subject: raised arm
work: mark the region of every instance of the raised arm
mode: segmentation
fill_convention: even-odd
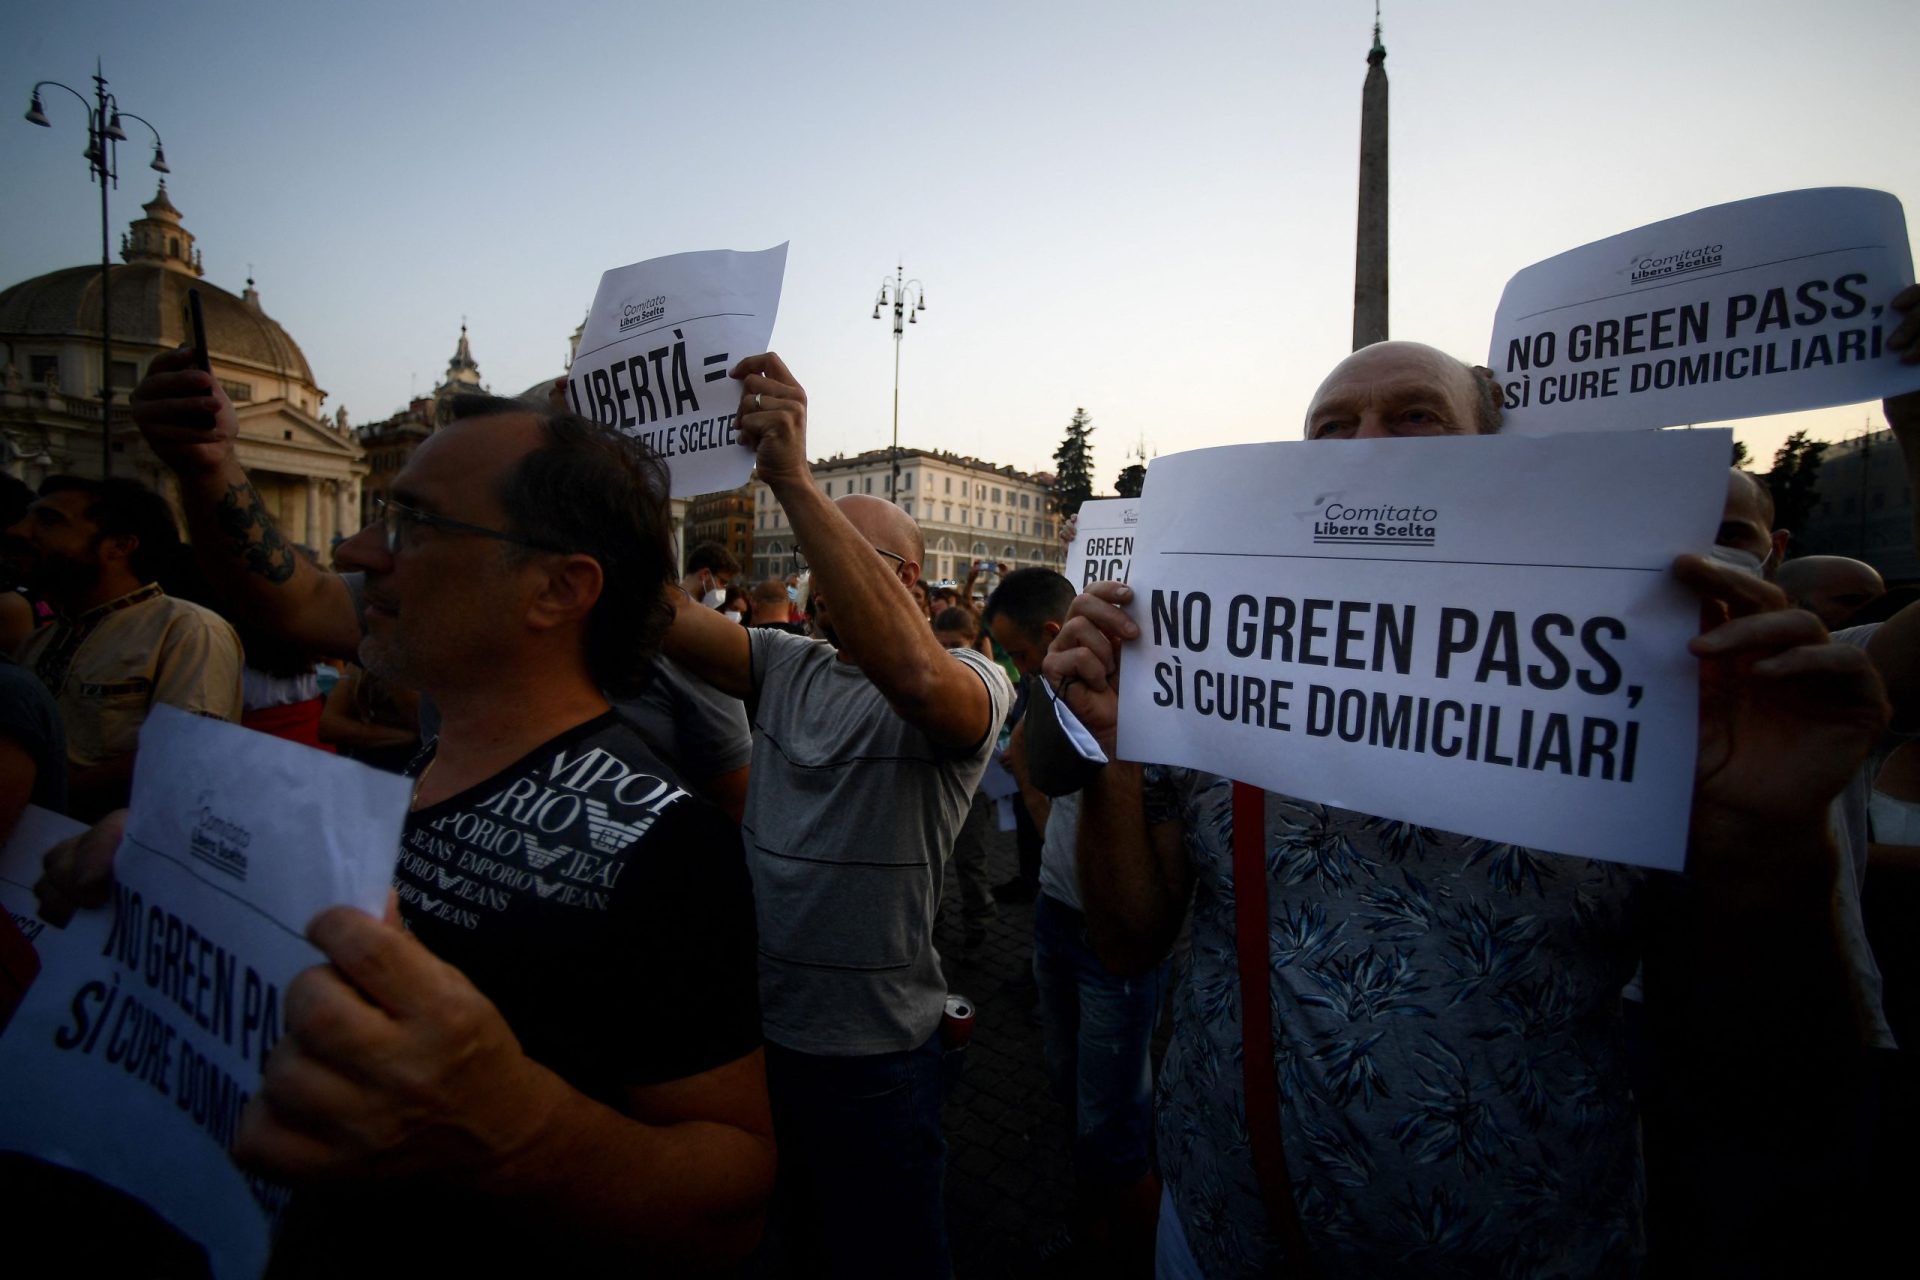
[[[1120,583],[1098,583],[1076,598],[1042,665],[1045,680],[1059,688],[1068,706],[1094,736],[1112,763],[1098,770],[1082,790],[1076,863],[1090,938],[1102,963],[1119,974],[1144,972],[1165,957],[1179,929],[1194,877],[1184,852],[1182,827],[1174,822],[1147,823],[1142,766],[1118,760],[1115,753],[1120,645],[1139,631],[1121,606],[1133,601],[1132,589]],[[1043,691],[1028,711],[1029,716],[1054,714]]]
[[[310,566],[282,537],[234,452],[238,426],[233,406],[215,378],[193,367],[191,356],[182,349],[157,356],[131,398],[133,416],[147,442],[178,479],[180,498],[196,559],[228,606],[261,630],[323,655],[354,658],[361,635],[355,608],[343,578]]]
[[[784,509],[813,574],[816,600],[825,599],[841,654],[857,665],[901,717],[938,743],[958,750],[978,745],[994,727],[992,700],[978,672],[947,655],[905,585],[920,568],[904,548],[876,546],[814,484],[806,455],[806,394],[777,355],[771,353],[746,359],[732,372],[744,382],[739,438],[757,450],[759,474]],[[898,521],[910,528],[911,519],[896,511]],[[885,553],[901,557],[898,566]]]
[[[664,587],[664,597],[675,615],[662,643],[662,653],[713,687],[734,698],[745,699],[752,693],[751,647],[748,629],[690,598],[675,581]]]

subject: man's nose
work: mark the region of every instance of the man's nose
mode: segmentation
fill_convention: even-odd
[[[375,521],[366,525],[357,533],[339,543],[334,550],[335,566],[341,571],[384,571],[391,566],[391,556],[387,549],[384,521]]]
[[[1384,415],[1373,412],[1361,414],[1351,439],[1377,439],[1388,438],[1392,433],[1389,429]]]

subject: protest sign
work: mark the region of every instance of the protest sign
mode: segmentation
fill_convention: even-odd
[[[1720,430],[1513,438],[1499,436],[1240,445],[1159,457],[1148,477],[1133,567],[1133,617],[1143,634],[1124,648],[1117,749],[1123,759],[1190,766],[1291,795],[1419,825],[1564,853],[1677,869],[1683,861],[1697,738],[1697,665],[1685,647],[1698,628],[1698,603],[1668,572],[1675,554],[1711,548],[1726,492],[1730,432]]]
[[[1902,208],[1893,195],[1865,189],[1826,188],[1788,192],[1711,207],[1592,243],[1526,268],[1510,279],[1499,304],[1488,362],[1504,391],[1505,432],[1531,434],[1648,428],[1733,419],[1872,400],[1920,389],[1920,367],[1902,365],[1884,341],[1901,319],[1886,303],[1915,279]]]
[[[220,1277],[259,1276],[285,1189],[239,1171],[226,1156],[238,1119],[283,1025],[283,991],[296,974],[323,958],[303,937],[307,921],[325,906],[346,903],[378,915],[385,905],[408,799],[407,780],[278,739],[159,705],[143,727],[126,836],[116,857],[112,905],[36,936],[42,969],[0,1041],[0,1073],[8,1094],[0,1113],[0,1147],[80,1170],[147,1203],[189,1238],[205,1246]]]
[[[740,487],[749,478],[754,452],[737,441],[734,423],[741,399],[740,384],[727,375],[737,361],[768,349],[782,286],[787,244],[759,252],[703,251],[653,259],[604,272],[567,378],[567,397],[573,411],[638,437],[666,462],[671,474],[671,496],[684,497]]]
[[[1078,511],[1074,537],[1067,551],[1065,574],[1077,591],[1099,581],[1127,581],[1132,559],[1135,529],[1138,522],[1139,498],[1117,498],[1084,501]]]

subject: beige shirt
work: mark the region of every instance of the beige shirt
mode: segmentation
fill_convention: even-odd
[[[242,648],[233,628],[209,609],[166,596],[158,584],[149,584],[72,619],[60,619],[31,636],[17,656],[53,692],[65,725],[69,761],[76,767],[91,767],[135,750],[140,728],[154,703],[164,703],[195,713],[238,722],[242,707]]]

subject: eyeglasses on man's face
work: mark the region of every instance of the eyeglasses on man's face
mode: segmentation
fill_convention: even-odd
[[[485,527],[417,509],[389,499],[375,498],[373,504],[375,515],[383,526],[385,546],[389,554],[395,554],[411,544],[412,530],[422,526],[452,533],[462,533],[486,537],[538,550],[566,554],[561,548],[523,535]]]
[[[904,556],[878,547],[872,547],[876,554],[892,561],[897,565],[903,565],[907,562]],[[807,555],[803,548],[796,545],[795,550],[795,557],[801,570],[809,568]]]

